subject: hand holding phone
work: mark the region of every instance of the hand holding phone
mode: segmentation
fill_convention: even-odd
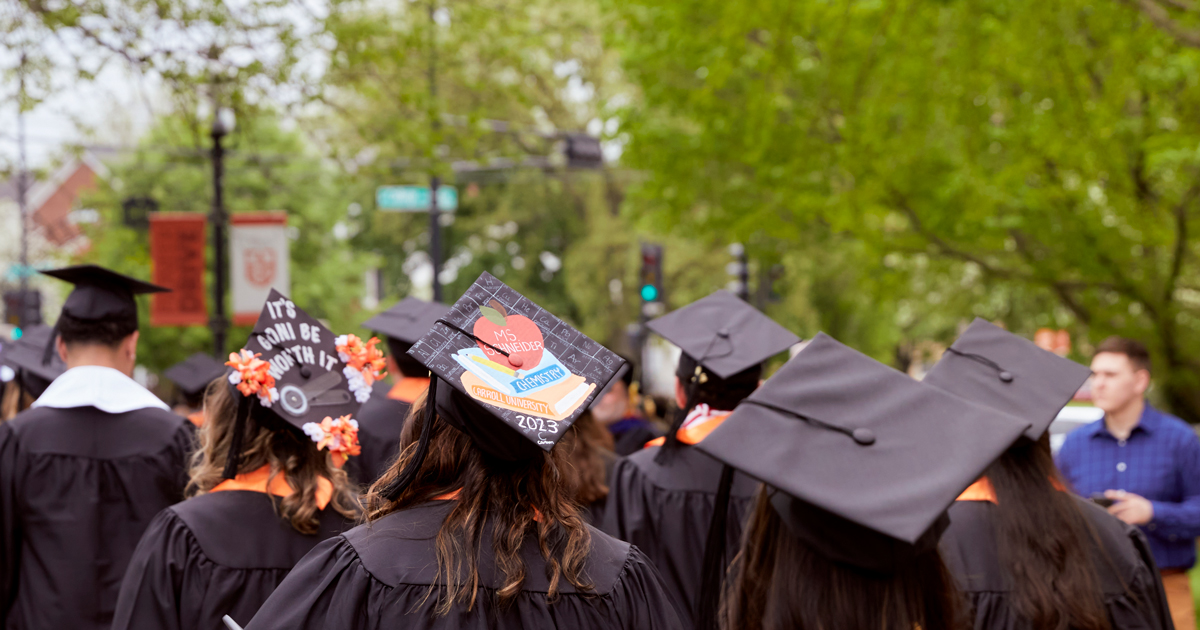
[[[1105,497],[1103,493],[1095,493],[1089,498],[1092,502],[1106,509],[1114,504],[1116,500]]]

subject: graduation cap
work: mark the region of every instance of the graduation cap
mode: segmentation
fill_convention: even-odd
[[[54,380],[68,369],[57,352],[51,354],[49,363],[43,363],[44,349],[53,343],[52,330],[49,326],[39,325],[25,329],[22,337],[5,345],[3,359],[4,363],[14,370],[22,387],[35,398],[40,396],[50,384]]]
[[[195,353],[183,361],[176,364],[164,371],[163,376],[176,384],[185,397],[194,398],[205,391],[209,383],[222,376],[227,372],[226,366],[204,353]]]
[[[46,275],[71,283],[76,287],[68,296],[63,305],[62,312],[81,320],[92,321],[123,317],[137,317],[137,306],[133,296],[144,294],[170,291],[170,289],[145,282],[96,265],[91,264],[40,271]]]
[[[481,450],[505,461],[529,460],[551,450],[623,365],[624,360],[486,272],[471,285],[464,294],[408,352],[433,373],[428,396],[431,400],[415,456],[386,494],[394,500],[416,477],[428,446],[434,411],[451,425],[468,435]]]
[[[726,508],[733,468],[758,479],[774,491],[771,502],[791,533],[827,559],[873,573],[890,573],[917,555],[933,549],[948,520],[943,515],[952,502],[1028,427],[1028,423],[923,384],[842,344],[822,333],[733,411],[727,420],[694,447],[726,464],[705,556],[704,590],[699,601],[713,600],[713,609],[702,612],[701,619],[715,619],[724,551]]]
[[[682,349],[677,375],[687,388],[687,402],[678,411],[657,460],[665,462],[678,447],[677,433],[695,399],[696,392],[702,387],[717,388],[735,387],[751,393],[757,385],[760,373],[746,371],[761,365],[765,360],[799,342],[800,338],[727,290],[719,290],[706,297],[647,323],[648,328]]]
[[[1002,411],[1032,423],[1025,435],[1032,440],[1040,439],[1059,412],[1070,400],[1091,374],[1089,368],[1038,347],[1031,341],[1013,334],[978,317],[946,352],[925,378],[923,382],[979,404]]]
[[[61,312],[75,319],[86,321],[119,320],[132,320],[136,327],[137,313],[136,295],[172,291],[167,288],[155,285],[94,265],[88,264],[40,271],[45,275],[76,285],[64,302]],[[44,350],[43,362],[49,362],[56,334],[51,334],[50,339]]]
[[[363,323],[363,327],[369,329],[406,344],[413,344],[428,332],[439,318],[443,317],[451,308],[438,302],[428,302],[409,296]]]
[[[272,289],[249,338],[241,351],[230,355],[229,366],[233,368],[228,378],[240,402],[237,423],[225,472],[226,479],[236,476],[241,451],[242,425],[249,415],[268,425],[276,418],[309,435],[318,442],[334,429],[340,434],[349,426],[353,426],[353,444],[342,445],[349,454],[355,454],[357,423],[349,419],[370,395],[371,383],[367,382],[366,372],[382,363],[382,355],[368,357],[375,362],[365,367],[361,365],[362,354],[368,350],[357,337],[334,335],[329,329],[277,291]],[[335,439],[331,451],[339,453],[340,444]],[[327,427],[326,419],[339,419]],[[365,345],[373,351],[374,342]]]

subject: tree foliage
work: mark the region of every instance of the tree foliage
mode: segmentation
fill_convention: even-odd
[[[816,225],[852,239],[873,275],[910,268],[908,283],[887,282],[870,300],[890,303],[889,288],[906,292],[918,316],[1001,318],[1022,333],[1044,325],[1074,328],[1092,341],[1114,332],[1144,339],[1154,346],[1160,386],[1173,409],[1195,420],[1200,415],[1195,377],[1200,351],[1194,217],[1198,193],[1197,52],[1183,47],[1121,3],[1063,2],[762,2],[736,6],[701,0],[683,2],[610,0],[608,7],[619,17],[611,36],[642,99],[627,111],[626,129],[633,139],[625,158],[651,175],[635,196],[662,226],[793,244]],[[848,251],[791,253],[816,261]],[[847,283],[848,291],[870,290],[870,282]]]

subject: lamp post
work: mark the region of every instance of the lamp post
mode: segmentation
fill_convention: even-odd
[[[225,231],[227,216],[223,201],[224,150],[222,144],[222,138],[232,132],[236,123],[233,109],[224,107],[217,110],[213,120],[211,135],[213,142],[211,154],[213,170],[213,200],[211,218],[214,257],[213,261],[214,281],[213,286],[214,312],[210,322],[214,343],[214,357],[221,361],[225,351],[228,323],[225,304],[226,266],[226,242]]]

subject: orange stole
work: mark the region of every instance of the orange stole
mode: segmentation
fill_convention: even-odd
[[[430,378],[412,377],[404,377],[391,388],[387,395],[388,398],[404,402],[411,404],[418,400],[427,391],[430,382]]]
[[[197,427],[203,426],[205,419],[203,411],[197,411],[188,415],[187,419],[191,422]]]
[[[236,490],[260,492],[282,497],[290,496],[294,492],[282,472],[270,480],[270,465],[265,465],[249,473],[239,474],[233,479],[225,480],[210,490],[210,492],[231,491]],[[333,488],[332,483],[324,477],[317,477],[316,501],[319,509],[324,509],[332,498]]]
[[[703,440],[727,418],[728,414],[723,415],[714,416],[702,422],[680,429],[677,433],[678,440],[683,443],[693,445]],[[665,443],[665,437],[659,437],[650,441],[645,444],[645,448],[656,446],[660,446]]]
[[[955,501],[986,501],[998,504],[993,485],[988,478],[985,476],[980,478],[965,490]],[[1058,491],[1065,492],[1066,488],[1057,480],[1052,478],[1049,480],[1052,486]]]

